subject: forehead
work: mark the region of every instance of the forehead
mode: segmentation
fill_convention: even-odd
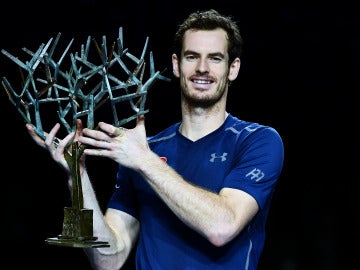
[[[222,29],[219,28],[214,30],[189,30],[185,32],[183,43],[183,51],[199,51],[216,52],[220,52],[225,53],[227,49],[227,37],[226,32]]]

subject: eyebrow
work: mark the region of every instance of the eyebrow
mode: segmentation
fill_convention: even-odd
[[[225,55],[223,53],[217,52],[212,53],[208,54],[208,56],[213,57],[217,56],[223,58],[225,58]],[[185,56],[191,54],[196,55],[200,55],[200,53],[190,50],[185,50],[187,51],[184,51],[183,55]]]

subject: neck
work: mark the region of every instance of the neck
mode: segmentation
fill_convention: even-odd
[[[224,122],[228,114],[225,110],[222,110],[214,112],[214,110],[210,110],[210,111],[202,109],[194,109],[190,112],[183,112],[182,117],[182,122],[179,128],[180,133],[189,139],[195,141],[205,136],[219,128]]]

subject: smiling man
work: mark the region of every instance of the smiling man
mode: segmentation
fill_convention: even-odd
[[[110,243],[110,247],[85,249],[93,269],[121,269],[132,250],[136,249],[136,269],[169,269],[174,270],[197,269],[256,270],[264,246],[265,236],[265,226],[274,190],[283,166],[284,152],[282,139],[274,128],[256,123],[242,120],[226,111],[227,96],[231,82],[237,78],[241,62],[242,39],[238,27],[231,17],[224,16],[213,10],[191,13],[179,27],[175,35],[174,50],[172,61],[174,75],[180,82],[182,119],[152,137],[146,135],[144,116],[139,117],[134,129],[123,129],[100,121],[98,130],[83,128],[79,119],[76,133],[68,134],[55,149],[53,142],[60,126],[56,125],[43,142],[28,125],[28,130],[37,143],[49,150],[53,158],[72,174],[64,159],[64,153],[69,142],[74,139],[87,146],[80,164],[85,207],[94,209],[94,233],[100,240]],[[119,164],[115,190],[109,201],[105,216],[101,211],[85,165],[86,155],[107,157]]]

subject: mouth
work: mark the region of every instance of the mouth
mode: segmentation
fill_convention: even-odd
[[[214,81],[210,80],[206,80],[200,79],[202,80],[198,79],[193,79],[192,82],[198,84],[210,84]]]
[[[195,78],[191,79],[191,83],[192,82],[195,89],[204,90],[206,90],[210,88],[214,82],[214,80],[208,79],[193,79]]]

